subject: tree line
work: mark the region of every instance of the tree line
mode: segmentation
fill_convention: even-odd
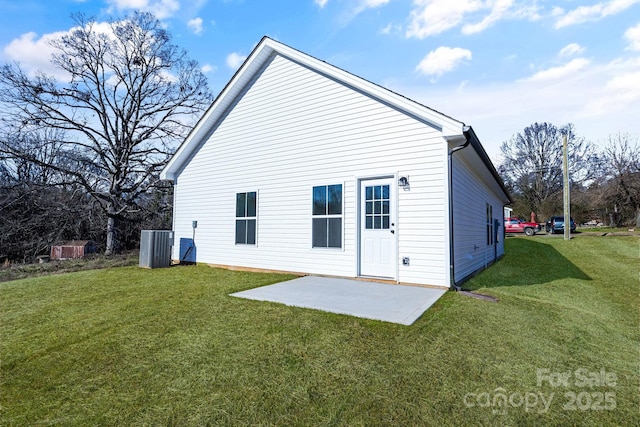
[[[69,239],[96,240],[106,254],[137,247],[140,229],[166,229],[171,227],[172,187],[159,180],[159,173],[175,149],[213,99],[205,77],[196,62],[188,58],[185,51],[172,43],[171,36],[156,18],[148,13],[135,13],[122,19],[112,20],[105,26],[84,15],[72,15],[75,25],[67,34],[48,42],[55,52],[51,60],[53,73],[25,71],[18,63],[0,64],[0,261],[28,261],[48,252],[50,244]],[[628,135],[620,134],[611,137],[607,145],[599,151],[570,125],[558,127],[548,123],[535,123],[502,144],[503,162],[497,167],[514,199],[514,214],[527,218],[531,210],[541,217],[559,213],[562,206],[562,136],[568,137],[573,215],[580,222],[597,219],[612,225],[640,224],[640,180],[638,143]]]
[[[567,138],[571,204],[571,215],[578,224],[592,221],[613,227],[627,226],[640,227],[640,147],[637,139],[628,134],[619,133],[613,135],[600,147],[580,136],[572,124],[559,127],[549,123],[533,123],[501,145],[502,162],[498,170],[513,198],[514,216],[528,219],[531,212],[536,213],[539,221],[563,213],[563,139]]]
[[[29,73],[18,64],[3,64],[0,68],[0,232],[0,259],[27,259],[46,251],[47,246],[57,241],[74,238],[91,239],[100,242],[106,255],[136,245],[140,228],[170,228],[171,189],[159,179],[159,173],[180,140],[184,138],[200,114],[212,101],[206,78],[197,63],[187,57],[186,51],[173,44],[170,35],[157,19],[148,13],[136,13],[101,26],[93,19],[80,14],[72,16],[75,25],[68,33],[49,42],[54,51],[51,61],[55,74]]]

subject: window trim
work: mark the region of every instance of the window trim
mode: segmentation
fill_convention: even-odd
[[[258,215],[259,211],[258,207],[259,193],[256,189],[251,191],[242,191],[234,193],[235,194],[234,203],[234,245],[251,246],[258,246]],[[247,195],[255,192],[255,216],[248,216],[248,204]],[[245,228],[245,242],[238,242],[238,236],[237,232],[238,228],[238,221],[247,221]],[[238,197],[243,194],[245,195],[245,216],[238,216]],[[248,243],[248,225],[251,220],[255,221],[253,243]]]
[[[487,232],[486,238],[487,246],[492,246],[497,242],[494,239],[494,228],[493,209],[493,205],[486,201],[486,234]]]
[[[315,250],[321,250],[344,251],[345,240],[345,186],[344,182],[338,182],[333,184],[326,184],[312,185],[311,190],[311,209],[310,240],[311,248]],[[329,246],[329,231],[328,220],[327,223],[327,235],[326,246],[316,246],[314,243],[314,219],[340,219],[340,246]],[[329,214],[329,202],[328,198],[329,188],[333,186],[340,186],[340,214]],[[323,214],[314,214],[315,202],[315,190],[320,187],[324,187],[326,192],[325,195],[325,210]]]

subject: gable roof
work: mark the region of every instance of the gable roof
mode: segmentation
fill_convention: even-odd
[[[444,139],[448,141],[459,141],[464,142],[468,139],[470,127],[459,121],[383,87],[265,36],[264,36],[209,108],[200,119],[162,171],[160,177],[165,180],[174,180],[183,168],[197,151],[202,143],[207,139],[239,97],[274,55],[280,55],[300,65],[372,97],[430,125],[441,132]],[[501,180],[486,153],[473,134],[472,146],[504,192],[508,195]]]

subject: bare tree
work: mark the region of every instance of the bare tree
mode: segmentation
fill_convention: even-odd
[[[618,226],[624,224],[635,224],[636,227],[640,227],[640,146],[637,139],[633,139],[629,134],[619,134],[610,136],[602,154],[604,169],[604,173],[598,187],[600,208],[607,217],[611,226]]]
[[[579,185],[593,178],[595,171],[592,166],[594,159],[594,152],[590,144],[582,138],[577,136],[571,123],[560,128],[548,123],[534,123],[502,144],[501,149],[504,160],[499,169],[504,180],[519,201],[520,210],[533,211],[547,215],[551,214],[560,198],[562,189],[562,168],[563,136],[567,135],[568,141],[569,171],[573,185]]]
[[[95,223],[100,221],[99,212],[87,198],[85,189],[67,179],[67,174],[59,172],[42,164],[53,164],[59,167],[58,162],[66,162],[57,154],[61,146],[60,131],[51,128],[47,132],[33,133],[29,135],[6,134],[1,137],[3,146],[22,153],[24,157],[16,157],[0,151],[0,231],[0,261],[31,261],[38,255],[48,253],[49,246],[52,242],[70,239],[80,234],[94,240]],[[64,166],[71,169],[68,161]]]
[[[196,62],[188,59],[185,51],[172,44],[170,35],[154,17],[147,13],[135,13],[121,20],[112,20],[106,27],[82,15],[73,15],[76,26],[67,34],[50,42],[55,51],[51,63],[67,77],[63,82],[41,71],[31,77],[17,64],[5,64],[0,69],[0,100],[5,106],[4,117],[14,125],[13,133],[25,134],[42,129],[56,129],[64,132],[64,140],[54,142],[58,148],[55,162],[35,157],[5,144],[0,149],[45,168],[62,173],[92,196],[107,217],[105,253],[109,254],[118,248],[117,224],[136,210],[136,200],[159,184],[158,175],[178,141],[186,135],[194,119],[213,100],[206,81]]]

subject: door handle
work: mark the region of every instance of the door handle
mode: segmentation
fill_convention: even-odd
[[[395,234],[395,230],[391,230],[389,231],[393,234]]]

